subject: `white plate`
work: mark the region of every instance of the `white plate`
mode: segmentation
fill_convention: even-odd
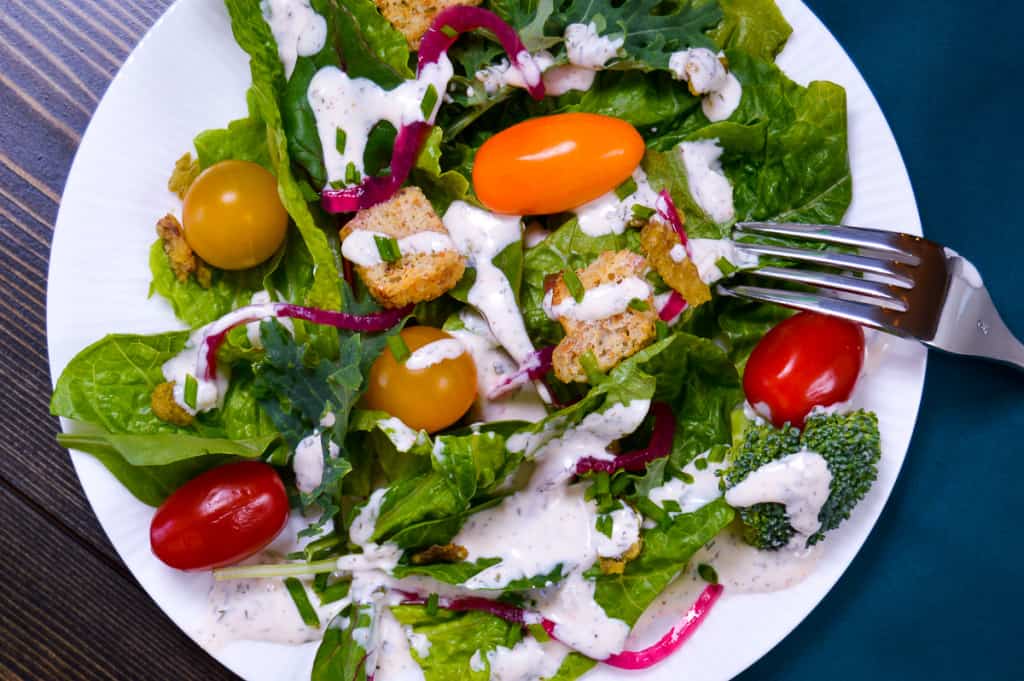
[[[58,218],[51,257],[48,293],[49,355],[54,378],[78,350],[109,332],[151,333],[180,327],[167,304],[159,299],[146,300],[150,280],[147,256],[156,218],[181,206],[165,188],[169,171],[197,133],[246,114],[244,95],[250,81],[246,57],[233,41],[223,5],[209,0],[179,0],[142,40],[114,80],[93,117],[71,169]],[[883,455],[878,482],[847,523],[828,538],[826,555],[809,579],[788,591],[763,595],[726,595],[684,650],[663,665],[640,675],[652,681],[685,677],[691,681],[728,679],[747,667],[787,635],[830,590],[864,542],[891,491],[905,455],[917,415],[925,371],[926,351],[916,344],[885,338],[885,351],[871,355],[877,365],[859,389],[865,405],[879,413],[883,437]],[[920,223],[910,183],[893,136],[871,92],[842,48],[814,15],[799,0],[779,2],[795,31],[778,64],[798,82],[827,78],[846,87],[849,100],[849,135],[855,197],[846,222],[920,233]],[[150,554],[147,530],[153,510],[139,503],[98,463],[86,454],[71,454],[87,496],[110,540],[138,581],[172,620],[192,636],[203,614],[210,576],[181,573],[166,568]],[[298,648],[243,642],[214,653],[218,660],[247,680],[307,680],[315,644]],[[613,671],[599,670],[587,678],[596,681],[615,678]]]

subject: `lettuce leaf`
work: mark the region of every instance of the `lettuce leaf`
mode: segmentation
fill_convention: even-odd
[[[224,129],[213,129],[202,132],[196,136],[193,142],[201,169],[205,169],[216,163],[226,160],[241,160],[256,163],[273,172],[273,168],[267,142],[267,128],[257,109],[254,93],[247,91],[248,116],[231,122]]]
[[[617,575],[598,574],[595,578],[595,600],[609,614],[633,626],[647,608],[686,565],[694,553],[721,531],[733,520],[734,512],[721,498],[692,513],[679,515],[667,526],[648,529],[642,533],[643,549],[638,557],[627,564],[624,573]]]
[[[311,681],[366,681],[367,677],[365,667],[367,652],[355,639],[353,635],[356,629],[371,626],[372,606],[365,604],[354,604],[347,626],[341,627],[345,620],[344,616],[339,616],[328,625],[315,656],[311,673]]]
[[[411,176],[411,182],[422,189],[439,215],[443,215],[453,201],[469,199],[472,193],[470,182],[465,175],[454,169],[443,170],[441,165],[443,130],[435,125],[421,149]]]
[[[755,57],[766,60],[773,60],[782,50],[792,32],[792,28],[788,23],[774,0],[718,0],[724,15],[721,23],[708,33],[717,45],[723,49],[742,50]]]
[[[303,238],[314,262],[313,282],[304,302],[309,305],[329,309],[338,309],[342,303],[338,285],[339,277],[339,257],[336,244],[329,241],[327,232],[319,226],[306,200],[315,199],[315,194],[309,186],[295,178],[292,172],[287,138],[278,101],[284,92],[286,84],[283,68],[278,56],[276,44],[268,26],[263,19],[258,0],[226,0],[235,38],[241,48],[249,54],[253,84],[250,90],[250,101],[267,127],[267,141],[272,170],[277,178],[280,198]]]

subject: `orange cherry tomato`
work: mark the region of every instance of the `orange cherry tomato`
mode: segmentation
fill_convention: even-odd
[[[284,241],[287,229],[288,215],[280,200],[275,177],[260,165],[246,161],[228,160],[210,166],[196,178],[184,197],[183,218],[184,237],[191,247],[203,260],[218,268],[230,270],[246,269],[262,263],[273,255]]]
[[[423,369],[411,370],[396,360],[389,347],[380,355],[371,368],[364,402],[367,408],[384,411],[398,418],[411,427],[433,433],[452,425],[470,408],[477,394],[476,369],[471,355],[464,353],[453,359],[446,359]],[[400,334],[411,353],[432,342],[453,338],[441,329],[424,326],[405,328]]]
[[[513,126],[495,135],[482,145],[476,155],[473,170],[473,182],[476,195],[485,206],[496,213],[523,215],[553,214],[573,209],[613,190],[628,178],[638,165],[644,153],[644,141],[634,127],[621,119],[586,113],[567,113],[531,119]]]

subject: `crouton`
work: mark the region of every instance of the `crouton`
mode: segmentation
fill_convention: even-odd
[[[584,382],[588,379],[579,359],[588,353],[593,353],[600,371],[608,371],[624,359],[634,354],[655,339],[657,314],[654,307],[653,295],[648,294],[645,309],[631,307],[623,312],[604,319],[589,321],[582,321],[564,317],[558,319],[566,333],[566,337],[556,347],[553,354],[553,365],[557,378],[564,382]],[[603,252],[589,267],[577,271],[578,278],[586,291],[603,284],[617,283],[632,277],[643,278],[648,268],[644,257],[628,250]],[[551,290],[551,304],[553,308],[569,298],[571,294],[562,275],[558,275]]]
[[[158,235],[163,241],[163,249],[170,262],[171,269],[178,281],[183,283],[187,281],[190,275],[195,275],[196,281],[204,288],[209,288],[212,282],[212,270],[193,251],[186,241],[181,224],[173,214],[167,214],[157,222],[156,229]]]
[[[681,246],[678,235],[672,227],[658,220],[652,219],[641,230],[641,245],[651,265],[671,288],[680,293],[690,307],[696,307],[711,300],[711,293],[709,287],[701,278],[697,267],[692,260],[687,257],[678,262],[671,256],[672,249],[677,246]]]
[[[639,556],[642,548],[642,541],[638,540],[623,554],[616,558],[600,558],[600,569],[602,573],[608,575],[619,574],[623,574],[627,563]]]
[[[180,426],[190,426],[195,418],[178,404],[174,398],[173,392],[175,383],[171,382],[165,382],[158,385],[151,394],[151,405],[154,415],[166,422]]]
[[[432,253],[412,253],[404,255],[394,262],[377,264],[368,267],[356,266],[356,271],[375,300],[386,308],[395,308],[436,299],[456,285],[465,271],[465,258],[457,251],[453,249]],[[353,231],[359,230],[376,232],[397,239],[421,232],[429,231],[448,234],[441,220],[419,187],[408,187],[401,190],[389,201],[359,212],[339,233],[343,242]]]
[[[177,195],[180,199],[184,199],[186,193],[196,178],[200,173],[200,168],[197,160],[192,158],[191,153],[187,152],[177,160],[171,176],[168,181],[168,189]]]
[[[482,0],[374,0],[382,15],[400,32],[404,35],[411,49],[417,50],[423,34],[427,31],[436,15],[449,7],[459,5],[473,6],[481,4]]]
[[[421,565],[437,563],[452,563],[462,561],[466,559],[468,555],[468,551],[465,547],[455,544],[450,543],[443,545],[434,545],[413,555],[410,561],[415,565]]]

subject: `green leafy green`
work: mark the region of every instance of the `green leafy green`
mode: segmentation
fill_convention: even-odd
[[[311,674],[311,681],[366,681],[367,676],[365,663],[367,652],[355,639],[353,635],[357,629],[371,626],[373,607],[366,604],[353,604],[349,624],[344,628],[340,628],[345,618],[340,616],[330,623],[326,629],[322,640],[317,650]]]
[[[442,170],[442,148],[443,130],[436,125],[431,131],[420,151],[411,177],[412,183],[421,188],[439,214],[443,214],[454,200],[467,200],[471,193],[470,183],[466,176],[454,169]]]
[[[256,163],[273,172],[273,168],[268,147],[267,128],[257,109],[254,93],[249,92],[247,98],[249,116],[230,122],[226,128],[206,130],[195,137],[193,143],[197,153],[197,159],[201,168],[205,169],[216,163],[227,160],[240,160]]]
[[[766,60],[773,60],[781,51],[792,32],[792,28],[788,23],[774,0],[717,0],[724,14],[722,22],[708,34],[723,49],[742,50],[755,57]]]

